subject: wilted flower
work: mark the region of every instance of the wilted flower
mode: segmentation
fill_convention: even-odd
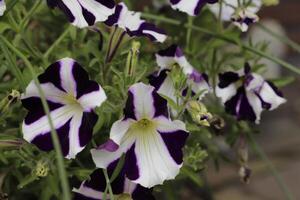
[[[68,158],[74,158],[85,146],[90,140],[92,136],[92,131],[98,117],[93,110],[96,107],[101,105],[106,99],[106,95],[100,85],[93,81],[90,81],[87,72],[74,60],[69,58],[65,58],[56,62],[48,67],[45,72],[38,77],[41,87],[45,94],[46,99],[50,109],[50,114],[60,142],[64,156]],[[36,145],[42,150],[49,151],[53,149],[50,131],[50,126],[46,115],[45,115],[39,93],[36,85],[33,80],[28,86],[24,94],[22,94],[22,104],[29,111],[23,123],[22,129],[25,140]]]
[[[141,19],[141,14],[142,13],[138,12],[129,11],[125,3],[119,3],[116,7],[114,14],[110,16],[106,22],[105,23],[109,26],[115,26],[119,27],[123,29],[131,36],[145,36],[149,38],[154,41],[163,42],[165,41],[166,37],[165,32],[162,30],[157,28],[154,24],[148,23],[144,20]]]
[[[4,13],[6,9],[6,7],[5,0],[0,0],[0,15],[1,17]]]
[[[195,16],[199,14],[202,7],[208,3],[211,4],[213,4],[219,1],[217,0],[170,0],[171,6],[173,9],[177,9],[188,14],[192,16]]]
[[[218,97],[220,97],[225,106],[227,112],[236,116],[238,120],[247,120],[254,121],[259,124],[261,113],[264,110],[273,110],[286,101],[283,97],[281,92],[270,82],[265,80],[258,74],[252,73],[249,64],[246,64],[243,70],[235,72],[227,72],[219,75],[219,83],[216,89],[216,93]]]
[[[189,103],[188,101],[187,109],[194,122],[202,126],[210,126],[210,121],[213,117],[211,113],[208,112],[206,107],[205,106],[205,105],[198,101],[190,101]]]
[[[161,70],[158,71],[149,76],[149,83],[157,89],[158,93],[166,96],[175,101],[176,100],[174,84],[172,79],[168,73],[173,69],[178,66],[187,77],[187,83],[191,88],[194,94],[202,93],[199,98],[200,100],[210,89],[208,82],[208,78],[206,74],[202,74],[197,71],[187,60],[182,51],[177,45],[173,45],[168,48],[164,50],[159,51],[156,55],[156,61]],[[183,91],[182,90],[183,94],[187,91]]]
[[[153,200],[155,199],[152,194],[152,190],[141,186],[132,182],[125,176],[124,170],[123,168],[118,175],[111,183],[112,191],[114,195],[114,199],[119,200]],[[81,183],[80,189],[72,189],[75,193],[74,200],[81,200],[85,199],[98,200],[102,200],[107,186],[105,177],[102,169],[97,169],[90,175],[90,179],[85,181]],[[107,169],[108,176],[111,177],[114,171],[115,165],[119,162],[115,162]],[[109,194],[106,194],[106,199],[110,199]]]
[[[47,0],[48,5],[52,8],[57,7],[62,11],[64,12],[70,22],[75,26],[82,28],[93,25],[97,22],[103,22],[108,19],[109,16],[112,15],[115,9],[115,4],[114,0],[107,0],[103,1],[95,0]]]
[[[124,172],[129,180],[148,188],[158,184],[162,184],[165,180],[174,179],[179,172],[183,161],[182,149],[188,136],[184,122],[177,120],[173,121],[169,118],[167,105],[167,101],[158,95],[154,87],[141,83],[137,83],[130,87],[127,102],[124,111],[124,118],[114,123],[111,129],[110,136],[110,140],[99,148],[91,151],[93,159],[97,167],[102,168],[108,167],[111,163],[120,158],[123,153],[125,153],[125,159]]]
[[[238,11],[237,12],[235,15],[233,15],[231,19],[234,25],[236,25],[242,32],[246,32],[248,29],[249,25],[253,24],[254,23],[258,22],[259,19],[257,15],[245,9],[242,9]]]

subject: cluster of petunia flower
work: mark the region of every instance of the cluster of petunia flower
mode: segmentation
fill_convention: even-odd
[[[164,97],[177,101],[176,90],[171,74],[173,70],[179,69],[186,78],[186,85],[179,91],[182,96],[186,96],[189,90],[192,96],[200,94],[197,98],[199,100],[212,91],[207,74],[198,71],[188,62],[181,49],[176,44],[156,53],[156,61],[160,69],[149,76],[149,84],[136,83],[129,87],[127,101],[123,113],[123,117],[114,123],[111,128],[109,141],[90,151],[97,169],[91,175],[89,180],[84,181],[78,189],[74,189],[75,195],[74,199],[102,199],[107,187],[104,173],[102,169],[107,169],[108,175],[111,176],[120,160],[124,158],[124,164],[117,177],[111,183],[113,194],[120,199],[154,199],[151,193],[151,187],[161,184],[166,180],[174,179],[183,165],[183,154],[182,150],[189,135],[184,122],[172,119],[168,102]],[[104,89],[97,82],[90,80],[87,73],[78,62],[70,58],[64,58],[52,64],[38,78],[49,107],[51,117],[59,139],[64,157],[72,160],[91,141],[93,128],[99,118],[93,110],[107,100]],[[242,70],[235,72],[226,72],[219,75],[219,82],[216,91],[216,95],[221,98],[227,112],[235,116],[239,120],[248,120],[258,123],[262,110],[273,110],[286,101],[276,87],[251,70],[247,63]],[[93,25],[97,22],[103,22],[110,26],[117,26],[123,29],[131,36],[146,36],[155,41],[163,42],[166,38],[164,32],[155,26],[140,19],[140,13],[129,11],[124,3],[115,4],[113,0],[48,0],[49,6],[59,8],[65,13],[72,24],[81,28]],[[22,128],[24,139],[45,151],[49,151],[54,148],[51,138],[49,122],[45,114],[36,84],[32,81],[21,98],[23,106],[29,111],[23,123]],[[202,6],[206,3],[215,3],[215,0],[171,0],[172,7],[194,15],[198,14]]]

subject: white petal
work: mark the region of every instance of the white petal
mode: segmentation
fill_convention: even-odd
[[[66,158],[70,159],[76,157],[77,153],[81,152],[81,151],[85,148],[80,146],[79,131],[79,129],[82,123],[82,120],[83,112],[78,111],[80,112],[76,112],[72,118],[72,119],[70,123],[69,140],[69,152]]]
[[[54,86],[52,83],[44,83],[46,84],[41,84],[41,87],[44,93],[46,99],[52,102],[56,103],[67,104],[65,98],[67,94]],[[40,97],[40,95],[35,83],[33,82],[35,81],[31,81],[27,87],[24,94],[22,94],[22,99],[33,97]]]
[[[173,82],[169,75],[167,75],[166,79],[164,81],[157,92],[162,95],[166,96],[171,99],[175,102],[176,102],[175,90]]]
[[[177,130],[181,130],[186,131],[186,124],[179,120],[176,120],[172,121],[164,117],[158,117],[153,120],[156,122],[157,126],[157,130],[161,132],[172,132]]]
[[[107,98],[107,97],[102,87],[99,84],[99,90],[95,91],[92,92],[84,95],[79,98],[78,101],[85,111],[87,111],[95,108],[96,107],[100,106]]]
[[[146,85],[143,83],[137,83],[130,87],[129,91],[133,94],[134,98],[134,109],[135,115],[138,120],[143,118],[147,118],[151,119],[155,114],[154,101],[152,93],[154,91],[154,87],[147,85]]]
[[[76,86],[76,82],[73,76],[73,71],[72,73],[74,62],[74,60],[70,58],[64,58],[59,61],[61,65],[60,72],[61,83],[62,87],[68,94],[72,94],[73,96],[77,96]]]
[[[168,150],[163,140],[160,135],[155,131],[151,132],[145,130],[136,141],[135,148],[135,152],[137,159],[137,163],[139,170],[139,178],[132,182],[138,183],[145,187],[150,188],[156,185],[161,184],[166,180],[174,179],[179,172],[181,165],[177,165],[170,155]]]
[[[195,16],[195,8],[196,8],[199,1],[200,0],[181,0],[180,2],[175,5],[170,6],[174,9],[177,9],[183,12],[185,12],[192,16]]]
[[[119,120],[115,122],[112,126],[110,133],[110,139],[114,141],[116,144],[120,145],[121,142],[124,136],[130,127],[134,120],[130,119],[125,119],[127,120]]]
[[[230,99],[237,93],[237,89],[234,83],[231,84],[225,88],[216,87],[216,96],[220,98],[221,98],[222,103],[224,103]]]
[[[267,103],[271,104],[271,106],[270,110],[273,110],[277,108],[282,104],[286,102],[286,99],[283,98],[277,95],[272,88],[267,82],[264,82],[264,83],[261,89],[259,94],[262,99]]]
[[[50,125],[49,125],[47,116],[43,116],[43,117],[33,123],[28,125],[23,122],[22,129],[25,141],[31,142],[36,136],[50,132]],[[61,127],[62,126],[68,121],[70,120],[74,113],[74,109],[76,109],[76,107],[67,105],[67,106],[62,107],[55,110],[50,113],[53,124],[56,129]]]
[[[137,12],[129,11],[127,7],[124,3],[122,3],[118,4],[122,6],[122,11],[121,11],[119,19],[117,23],[119,27],[125,29],[125,30],[128,29],[131,31],[135,31],[139,29],[140,25],[145,21],[143,20],[141,20],[141,13]]]
[[[74,188],[72,191],[83,195],[86,197],[93,198],[93,199],[97,199],[101,200],[101,199],[103,195],[103,193],[95,190],[91,188],[87,187],[84,186],[84,182],[83,182],[80,187],[79,189]],[[107,196],[109,196],[108,194]]]
[[[246,95],[248,100],[256,116],[256,120],[255,123],[259,123],[261,118],[261,114],[263,110],[262,106],[262,102],[260,100],[257,96],[257,95],[252,92],[248,92],[247,90]]]
[[[4,13],[6,9],[6,5],[4,0],[0,0],[0,15],[1,17]]]
[[[106,168],[113,162],[121,157],[123,153],[126,153],[130,148],[133,144],[135,140],[135,138],[130,135],[125,135],[122,139],[121,143],[119,147],[116,151],[112,152],[108,151],[104,148],[100,149],[92,149],[91,152],[93,160],[97,168]]]

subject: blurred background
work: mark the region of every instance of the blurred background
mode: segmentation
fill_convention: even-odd
[[[264,150],[268,157],[276,168],[286,184],[296,199],[300,199],[300,190],[299,190],[300,176],[300,83],[299,75],[293,83],[281,89],[288,101],[288,102],[275,111],[264,113],[260,127],[262,134],[255,136],[258,142]],[[217,173],[213,166],[208,166],[207,170],[208,172],[207,179],[211,186],[212,193],[214,194],[214,199],[219,200],[281,200],[285,199],[274,177],[266,166],[266,163],[260,159],[257,155],[251,153],[249,166],[253,169],[253,174],[249,184],[242,184],[238,177],[238,166],[226,163],[222,163],[221,167]],[[279,5],[264,8],[258,14],[262,24],[276,32],[285,35],[300,45],[300,0],[281,0]],[[274,54],[295,65],[300,67],[300,58],[299,54],[265,33],[259,28],[254,25],[251,29],[250,34],[256,40],[263,40],[270,41],[270,53]],[[267,76],[271,77],[275,77],[281,74],[287,76],[292,75],[291,73],[271,63],[268,63],[270,69]],[[192,199],[202,199],[196,197]]]

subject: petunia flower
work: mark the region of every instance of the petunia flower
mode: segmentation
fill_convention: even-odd
[[[47,0],[48,5],[52,8],[57,7],[62,11],[64,12],[70,22],[75,26],[82,28],[94,25],[97,22],[103,22],[108,19],[108,17],[114,13],[115,8],[115,4],[114,0]]]
[[[4,13],[6,9],[6,5],[4,0],[0,0],[0,15],[1,17]]]
[[[187,60],[182,51],[177,45],[173,45],[168,48],[164,50],[159,51],[156,55],[156,61],[161,70],[158,71],[149,76],[149,83],[157,89],[158,93],[163,95],[175,101],[176,99],[175,92],[175,88],[172,80],[169,73],[174,67],[179,66],[182,71],[187,77],[187,82],[191,87],[193,93],[196,94],[202,92],[199,98],[200,100],[210,89],[208,82],[208,78],[206,74],[202,74],[197,71]],[[182,91],[183,95],[187,91]]]
[[[286,102],[281,92],[270,82],[263,79],[263,77],[258,74],[251,72],[249,64],[246,64],[243,70],[235,72],[226,72],[219,75],[219,81],[218,85],[216,89],[216,95],[220,97],[225,106],[226,111],[231,114],[236,116],[238,120],[246,120],[253,121],[259,123],[261,116],[262,110],[274,110],[280,105]]]
[[[138,12],[129,11],[127,7],[124,3],[119,3],[116,7],[114,14],[110,16],[106,22],[105,23],[109,26],[116,26],[123,29],[131,36],[145,36],[149,38],[154,41],[163,42],[165,41],[167,37],[164,31],[158,28],[153,24],[149,23],[144,20],[141,19],[141,14],[142,13]]]
[[[43,74],[41,74],[38,78],[50,109],[50,114],[60,142],[63,154],[67,158],[75,158],[76,154],[80,152],[91,139],[93,127],[99,117],[92,111],[95,107],[99,106],[107,99],[104,91],[99,84],[93,81],[89,80],[88,75],[84,69],[74,60],[69,58],[64,58],[50,65]],[[25,140],[35,145],[45,151],[49,151],[53,149],[53,144],[51,139],[50,128],[47,117],[44,112],[39,93],[35,83],[31,81],[22,97],[22,105],[29,111],[22,125],[23,136]]]
[[[126,177],[124,171],[124,167],[115,179],[111,183],[112,190],[115,199],[120,200],[156,200],[152,194],[152,189],[145,188],[138,184],[132,182]],[[105,177],[102,169],[97,169],[90,175],[90,179],[82,182],[79,189],[72,189],[75,194],[73,200],[102,200],[107,186]],[[108,167],[107,173],[109,177],[112,177],[115,167],[118,162],[117,161]],[[106,194],[106,199],[110,199],[109,194]]]
[[[188,136],[184,122],[177,120],[173,121],[169,118],[167,105],[167,101],[158,95],[154,87],[142,83],[138,83],[131,86],[129,89],[127,102],[124,111],[124,118],[114,123],[111,129],[110,136],[110,140],[106,143],[98,148],[91,151],[93,159],[97,167],[101,168],[105,168],[125,154],[124,172],[127,178],[133,182],[139,184],[144,187],[150,188],[156,185],[161,184],[166,180],[174,179],[179,172],[183,162],[183,156],[182,149]]]
[[[171,6],[173,9],[177,9],[188,14],[192,16],[195,16],[199,14],[202,7],[208,3],[209,4],[213,4],[219,1],[217,0],[170,0]]]
[[[255,14],[245,9],[241,9],[234,15],[233,15],[231,19],[234,25],[236,25],[242,32],[246,32],[248,30],[249,26],[250,25],[259,21],[259,17]]]
[[[262,5],[262,1],[260,0],[252,0],[250,4],[244,5],[240,7],[237,0],[223,0],[221,4],[221,2],[216,4],[210,5],[209,8],[216,17],[220,16],[222,21],[231,22],[232,22],[240,28],[243,32],[247,31],[249,24],[257,22],[258,18],[256,14],[260,9]],[[220,13],[220,8],[221,10],[221,16]]]

